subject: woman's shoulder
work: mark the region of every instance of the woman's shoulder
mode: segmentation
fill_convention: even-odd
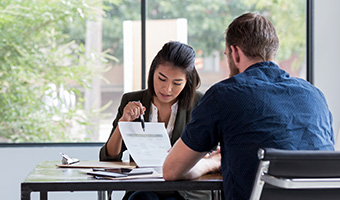
[[[124,93],[122,99],[122,101],[128,101],[126,102],[133,101],[142,101],[142,102],[148,99],[150,99],[150,95],[147,89],[143,90],[135,91],[132,92]]]
[[[203,96],[205,94],[199,91],[197,91],[195,92],[194,103],[193,101],[194,105],[195,107]]]
[[[196,99],[200,100],[204,95],[204,93],[199,91],[196,91],[195,96],[195,101]]]
[[[137,90],[139,91],[135,91],[124,93],[123,96],[128,98],[139,97],[144,96],[142,95],[148,91],[146,90]]]

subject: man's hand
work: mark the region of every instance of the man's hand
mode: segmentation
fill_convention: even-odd
[[[207,159],[209,164],[210,164],[211,169],[208,171],[212,173],[217,173],[221,171],[221,156],[220,147],[218,146],[216,150],[206,154],[203,159]]]
[[[206,152],[200,153],[202,152],[197,152],[191,149],[187,146],[185,144],[180,138],[171,150],[163,165],[163,178],[166,180],[195,179],[205,174],[210,172],[214,172],[220,169],[221,163],[220,164],[221,156],[219,150],[213,153],[206,158],[203,158]]]

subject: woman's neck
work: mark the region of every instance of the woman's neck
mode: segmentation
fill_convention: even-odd
[[[165,103],[164,103],[160,101],[159,100],[156,96],[153,96],[152,102],[158,109],[162,109],[162,108],[164,109],[171,108],[171,106],[178,100],[171,101],[173,102]]]
[[[166,126],[167,127],[171,114],[171,106],[176,102],[166,103],[161,102],[156,98],[158,97],[154,97],[153,100],[153,104],[157,107],[158,111],[158,121],[160,122],[164,122]]]

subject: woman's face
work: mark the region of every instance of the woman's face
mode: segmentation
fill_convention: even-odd
[[[186,75],[184,71],[176,67],[173,64],[167,63],[163,64],[160,64],[155,70],[153,78],[154,90],[155,90],[156,98],[153,99],[160,102],[158,103],[168,103],[172,104],[176,102],[178,96],[184,88],[186,84],[187,80],[186,79]]]

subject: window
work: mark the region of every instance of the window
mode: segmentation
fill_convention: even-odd
[[[224,49],[224,32],[230,22],[236,17],[245,12],[257,12],[269,18],[273,23],[276,29],[280,41],[280,45],[276,60],[282,68],[291,74],[291,76],[306,78],[306,1],[302,0],[294,1],[246,0],[238,1],[213,0],[183,1],[164,1],[148,0],[147,22],[151,28],[147,29],[147,34],[162,35],[171,31],[162,27],[157,30],[158,25],[151,26],[154,23],[161,23],[160,20],[167,24],[170,19],[177,19],[178,28],[181,32],[168,37],[162,41],[173,39],[182,40],[190,45],[196,50],[197,56],[196,66],[199,70],[202,81],[202,85],[200,90],[204,91],[213,84],[229,76],[229,71],[223,55]],[[147,38],[146,45],[152,46],[158,44],[158,49],[162,42],[157,41],[155,43],[154,37]],[[150,52],[150,47],[145,50]],[[146,66],[150,65],[147,62]]]
[[[141,5],[142,1],[112,1],[94,2],[90,0],[55,1],[45,0],[20,2],[9,0],[5,0],[0,2],[0,31],[1,35],[0,50],[0,108],[2,112],[0,116],[0,143],[34,142],[105,142],[110,134],[112,121],[115,117],[122,93],[142,89],[141,64]],[[148,0],[146,7],[146,57],[146,77],[152,59],[164,43],[170,40],[179,40],[192,46],[196,51],[197,56],[196,63],[202,82],[200,90],[204,92],[213,84],[228,77],[229,73],[224,56],[224,32],[230,22],[237,16],[248,11],[255,11],[266,16],[274,23],[281,44],[275,61],[293,76],[306,78],[306,0],[298,0],[277,1],[271,0],[188,0],[184,1],[164,0]]]

